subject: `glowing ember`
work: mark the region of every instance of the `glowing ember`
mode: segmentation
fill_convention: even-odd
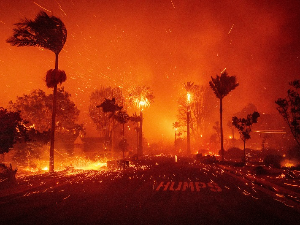
[[[107,160],[106,158],[100,159],[96,161],[88,159],[84,157],[81,157],[78,156],[74,157],[68,157],[63,160],[57,160],[55,166],[55,170],[56,172],[68,170],[72,171],[77,170],[82,170],[86,171],[91,170],[106,170],[107,168]],[[44,161],[40,161],[34,162],[36,161],[32,160],[28,163],[28,165],[24,167],[20,166],[17,168],[18,172],[18,176],[28,175],[35,174],[39,174],[48,173],[49,171],[48,163],[50,163],[46,160]],[[34,166],[29,166],[32,165]]]
[[[88,163],[84,166],[77,166],[73,167],[76,169],[87,170],[96,170],[103,169],[103,167],[107,167],[107,163],[105,162],[106,163],[102,162],[95,162],[93,163]]]

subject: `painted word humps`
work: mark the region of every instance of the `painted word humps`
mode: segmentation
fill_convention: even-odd
[[[201,188],[202,189],[208,188],[210,191],[217,192],[221,192],[222,190],[216,183],[212,182],[207,183],[201,182],[160,182],[160,184],[156,187],[155,191],[161,191],[159,190],[166,191],[184,191],[188,190],[193,191],[200,192]]]

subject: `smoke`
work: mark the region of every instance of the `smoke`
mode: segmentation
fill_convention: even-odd
[[[67,72],[67,81],[64,85],[80,109],[83,122],[91,128],[92,124],[88,117],[89,97],[92,91],[102,86],[119,86],[125,89],[133,85],[148,85],[154,90],[155,101],[145,113],[145,137],[150,139],[173,138],[172,123],[176,121],[177,107],[177,100],[183,90],[183,83],[190,81],[200,85],[208,85],[211,76],[218,74],[226,67],[229,75],[235,75],[241,85],[224,99],[224,116],[230,118],[232,114],[239,111],[249,103],[253,103],[260,113],[276,113],[275,100],[280,97],[284,97],[288,88],[288,82],[298,77],[300,66],[299,60],[300,4],[297,0],[287,2],[250,0],[238,1],[199,1],[195,0],[181,1],[141,1],[137,0],[126,2],[120,0],[112,1],[87,1],[79,0],[70,4],[66,2],[54,3],[50,6],[46,1],[39,1],[39,5],[52,10],[55,16],[60,17],[68,29],[68,38],[59,60],[59,67]],[[5,84],[1,98],[2,104],[34,89],[44,87],[43,75],[54,63],[54,56],[45,50],[33,48],[19,49],[12,47],[2,41],[0,45],[2,52],[0,59],[0,74]],[[41,9],[34,4],[20,4],[16,3],[1,3],[7,11],[0,19],[1,40],[6,40],[12,33],[13,24],[23,17],[32,18]],[[216,117],[212,124],[219,119],[216,111]],[[217,99],[212,104],[218,105]]]

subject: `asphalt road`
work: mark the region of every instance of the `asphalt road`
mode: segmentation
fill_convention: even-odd
[[[162,159],[154,158],[149,162],[141,164],[138,168],[128,168],[123,171],[69,171],[61,172],[51,175],[44,175],[20,178],[19,185],[10,191],[2,190],[0,196],[0,224],[206,224],[299,224],[300,214],[296,203],[291,202],[283,196],[271,192],[240,177],[233,176],[217,166],[191,163],[183,160],[176,163],[169,159]]]

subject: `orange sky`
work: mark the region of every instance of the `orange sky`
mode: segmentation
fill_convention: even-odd
[[[102,1],[92,0],[38,0],[34,1],[24,0],[0,0],[0,75],[1,83],[0,106],[6,107],[9,100],[13,100],[17,97],[39,88],[50,93],[45,84],[44,79],[46,71],[54,67],[54,54],[48,50],[31,47],[12,47],[4,41],[12,34],[13,24],[26,17],[32,20],[42,8],[49,14],[59,17],[66,25],[68,32],[67,41],[59,59],[59,68],[67,72],[67,80],[64,84],[65,90],[71,93],[73,100],[81,112],[81,119],[92,134],[92,125],[89,119],[88,110],[90,93],[102,85],[120,86],[125,89],[132,85],[146,85],[152,88],[155,96],[154,103],[144,113],[144,127],[145,137],[149,140],[173,139],[172,123],[176,121],[177,107],[177,100],[184,83],[190,81],[202,85],[208,85],[211,76],[218,74],[226,67],[229,75],[235,75],[241,85],[223,100],[225,117],[239,111],[250,102],[257,106],[259,112],[277,113],[274,101],[280,97],[285,97],[289,81],[299,77],[300,67],[300,2],[296,0],[292,1],[229,0],[211,1],[187,0],[106,0]],[[216,105],[216,122],[218,119],[218,101],[211,103]]]

